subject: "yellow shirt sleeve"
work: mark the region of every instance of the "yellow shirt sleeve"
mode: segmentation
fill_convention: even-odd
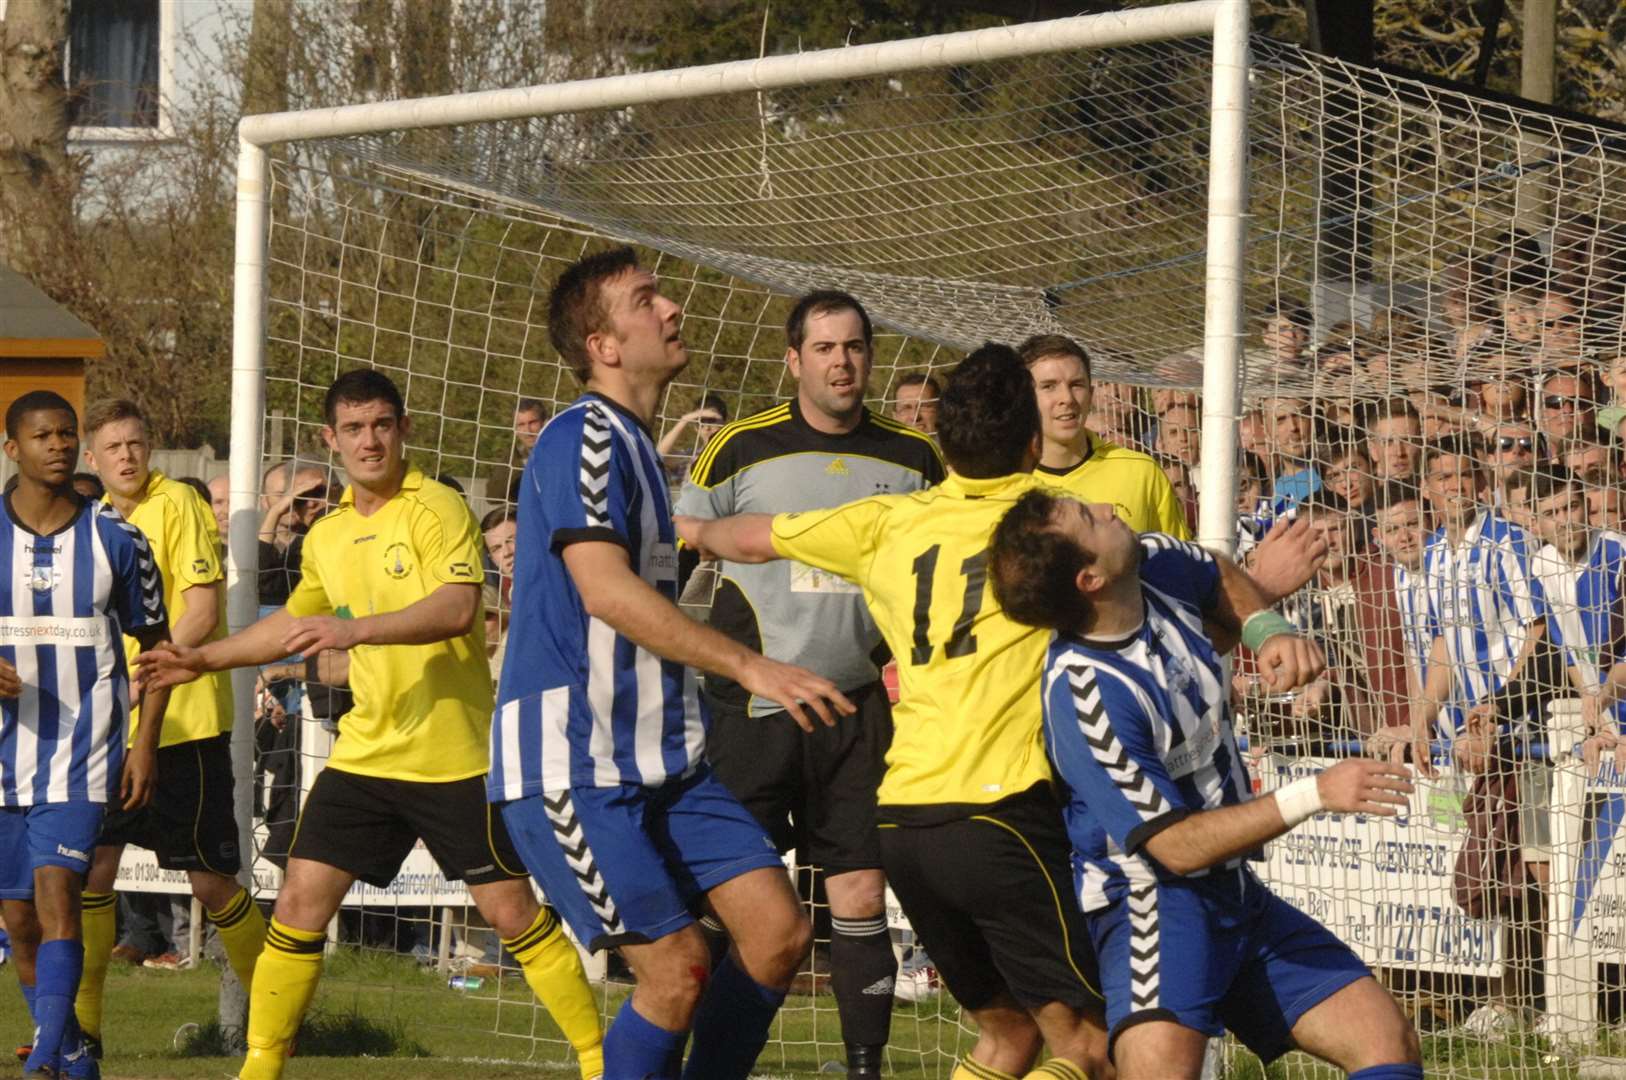
[[[772,543],[780,555],[832,573],[851,581],[859,581],[874,557],[880,524],[891,505],[891,500],[884,498],[868,498],[825,510],[783,513],[774,516],[772,524]]]
[[[302,542],[300,577],[298,583],[290,594],[285,606],[289,613],[297,617],[334,614],[335,608],[321,579],[319,559],[312,556],[317,534],[314,528]]]
[[[171,573],[181,589],[218,582],[224,577],[218,547],[218,534],[211,510],[195,492],[181,485],[175,485],[182,488],[171,501],[175,509],[164,516],[164,528],[168,534],[165,547],[170,554],[171,566],[164,568]]]
[[[418,558],[429,575],[441,583],[484,584],[484,573],[481,555],[481,538],[472,513],[461,500],[426,491],[411,522],[412,543]]]

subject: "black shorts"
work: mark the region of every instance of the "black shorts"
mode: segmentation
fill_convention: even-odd
[[[415,782],[367,776],[329,767],[320,772],[301,810],[289,856],[334,866],[375,887],[384,888],[393,881],[416,842],[421,838],[446,879],[477,885],[527,876],[502,820],[487,801],[484,775],[443,783]]]
[[[141,809],[125,812],[111,803],[97,844],[105,846],[134,845],[152,850],[161,869],[185,871],[208,871],[234,877],[241,868],[238,831],[234,810],[234,793],[229,732],[159,748],[156,757],[156,784],[151,802]]]
[[[1073,893],[1069,843],[1060,809],[1042,786],[1003,801],[969,817],[927,827],[884,824],[878,829],[886,876],[910,924],[950,991],[963,1007],[976,1010],[992,1003],[1004,992],[1028,1010],[1056,1001],[1077,1008],[1101,1007],[1100,980],[1089,930]]]
[[[712,723],[707,734],[707,755],[717,777],[752,814],[782,854],[794,848],[803,862],[821,867],[827,875],[881,867],[875,815],[876,797],[892,735],[890,705],[883,685],[879,682],[847,693],[858,709],[829,728],[815,720],[815,731],[805,734],[784,711],[752,719],[742,707],[708,699]]]

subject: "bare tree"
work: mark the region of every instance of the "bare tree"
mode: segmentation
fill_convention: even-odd
[[[78,171],[67,149],[68,103],[63,67],[67,23],[67,0],[11,0],[0,19],[0,260],[31,276],[51,261],[53,241],[72,217]]]

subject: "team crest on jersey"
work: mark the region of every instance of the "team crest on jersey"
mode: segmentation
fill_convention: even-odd
[[[412,570],[411,551],[407,544],[400,542],[389,545],[385,552],[385,572],[394,579],[404,579]]]
[[[1183,694],[1198,681],[1196,673],[1183,657],[1170,656],[1165,665],[1164,672],[1170,696]]]
[[[61,580],[61,572],[54,566],[36,566],[31,567],[26,582],[29,588],[35,593],[48,593],[54,590],[57,585]]]

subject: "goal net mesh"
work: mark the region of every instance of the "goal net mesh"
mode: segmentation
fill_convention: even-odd
[[[547,341],[546,294],[560,270],[589,250],[630,241],[680,305],[691,361],[661,404],[658,436],[705,400],[742,417],[791,396],[782,323],[793,296],[832,286],[857,294],[878,323],[871,406],[890,410],[903,375],[945,372],[967,348],[1052,331],[1079,339],[1094,357],[1096,432],[1156,454],[1192,513],[1198,461],[1211,67],[1209,42],[1193,39],[599,112],[280,146],[272,166],[265,463],[330,461],[319,439],[322,392],[339,371],[370,365],[391,374],[407,395],[414,465],[460,481],[478,518],[504,505],[526,449],[513,424],[522,401],[536,399],[550,416],[580,391]],[[1514,568],[1484,587],[1516,608],[1506,661],[1486,661],[1486,680],[1500,687],[1526,639],[1564,620],[1622,621],[1602,571],[1579,591],[1542,549],[1547,538],[1531,497],[1539,462],[1551,457],[1572,467],[1589,537],[1621,525],[1616,437],[1626,230],[1621,136],[1343,65],[1269,40],[1253,43],[1242,457],[1237,467],[1243,547],[1295,504],[1343,542],[1334,564],[1284,609],[1326,645],[1335,675],[1323,692],[1288,701],[1266,695],[1238,664],[1237,710],[1260,789],[1354,751],[1373,729],[1408,716],[1407,659],[1490,618],[1469,603],[1438,602],[1430,621],[1371,628],[1365,616],[1412,554],[1377,508],[1390,482],[1430,492],[1418,460],[1425,446],[1467,429],[1478,500],[1522,537],[1498,549]],[[1323,816],[1271,847],[1260,874],[1358,950],[1417,1020],[1435,1076],[1534,1075],[1608,1042],[1621,1008],[1619,961],[1626,887],[1610,848],[1626,788],[1588,774],[1571,752],[1585,733],[1574,698],[1619,642],[1594,642],[1589,668],[1566,640],[1555,663],[1530,660],[1498,778],[1517,777],[1523,793],[1478,820],[1462,809],[1477,780],[1452,762],[1451,739],[1474,696],[1464,661],[1434,741],[1442,766],[1398,821]],[[566,1062],[569,1051],[455,889],[373,897],[341,936],[360,951],[325,980],[321,1008],[408,1019],[414,1035],[471,1056]],[[975,1037],[918,952],[906,956],[889,1060],[895,1075],[945,1077]],[[787,1003],[759,1071],[798,1076],[842,1055],[823,945]],[[1456,872],[1475,821],[1489,819],[1492,888]],[[708,430],[688,426],[668,457],[677,484]],[[300,757],[306,784],[321,762],[315,737],[267,752]],[[485,963],[502,973],[454,991],[446,980]],[[1231,1046],[1219,1067],[1244,1070],[1248,1055]],[[606,1009],[626,988],[610,965]],[[1322,1075],[1294,1057],[1283,1075]]]

